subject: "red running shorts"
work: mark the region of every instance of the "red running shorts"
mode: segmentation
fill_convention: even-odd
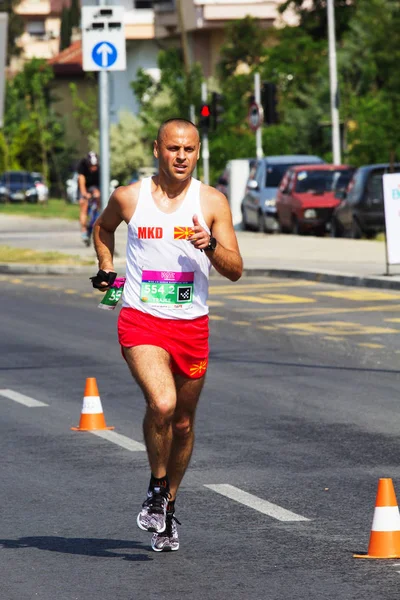
[[[159,318],[128,307],[123,307],[120,312],[118,320],[118,336],[121,347],[128,348],[143,345],[150,345],[162,348],[168,352],[171,358],[171,372],[193,379],[201,378],[207,371],[209,350],[208,343],[209,331],[207,315],[191,320]]]

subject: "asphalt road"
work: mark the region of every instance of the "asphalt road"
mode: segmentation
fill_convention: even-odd
[[[353,559],[352,553],[367,551],[378,479],[391,476],[400,495],[399,385],[400,321],[400,293],[339,287],[300,281],[244,278],[235,285],[213,277],[211,289],[211,356],[207,382],[198,412],[196,448],[177,501],[181,547],[178,553],[157,554],[150,551],[149,535],[136,528],[136,515],[145,493],[149,476],[145,452],[129,450],[112,441],[69,429],[79,422],[85,378],[96,376],[107,423],[125,437],[142,443],[143,400],[120,356],[115,329],[117,313],[97,310],[99,295],[89,289],[86,277],[1,277],[2,309],[0,316],[0,448],[2,459],[0,566],[1,600],[137,600],[158,599],[353,600],[357,598],[396,599],[400,582],[400,561],[366,561]],[[32,408],[11,399],[4,390],[20,393],[44,404]]]

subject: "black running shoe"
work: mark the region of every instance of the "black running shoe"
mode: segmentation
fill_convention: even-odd
[[[137,522],[138,527],[143,530],[155,533],[162,533],[166,527],[166,510],[168,502],[169,494],[168,490],[165,487],[161,486],[148,491],[147,495],[147,499],[143,502],[142,509],[138,515]]]
[[[153,550],[157,552],[176,551],[179,549],[179,539],[178,535],[177,524],[182,525],[179,521],[174,515],[174,513],[168,512],[166,518],[166,527],[164,532],[160,533],[154,533],[151,540],[151,545]]]

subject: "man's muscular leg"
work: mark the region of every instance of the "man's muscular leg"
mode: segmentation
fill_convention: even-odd
[[[82,233],[86,233],[87,229],[87,221],[88,205],[88,201],[85,197],[80,197],[79,202],[80,210],[79,219]]]
[[[147,404],[143,425],[144,436],[152,475],[157,478],[165,477],[171,450],[172,432],[172,422],[176,404],[176,395],[175,382],[170,369],[170,357],[166,351],[156,346],[144,345],[135,347],[122,349],[132,374],[144,393]]]
[[[194,443],[194,423],[196,408],[205,380],[205,376],[198,379],[189,379],[175,374],[175,380],[177,395],[177,400],[172,422],[172,441],[167,470],[170,486],[171,501],[175,499],[178,488],[190,461]]]

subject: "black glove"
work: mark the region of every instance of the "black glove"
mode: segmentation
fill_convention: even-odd
[[[112,286],[117,276],[117,272],[106,272],[103,270],[99,270],[96,276],[89,278],[92,282],[93,288],[102,290],[108,288]],[[107,282],[107,285],[102,284],[102,282]]]

